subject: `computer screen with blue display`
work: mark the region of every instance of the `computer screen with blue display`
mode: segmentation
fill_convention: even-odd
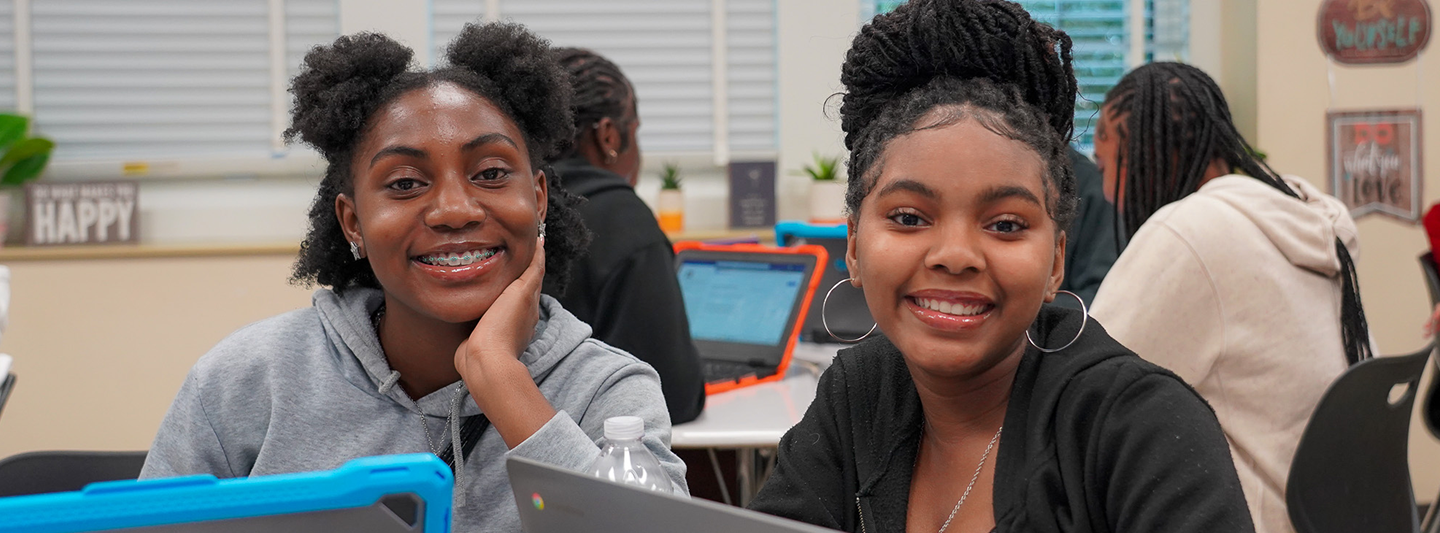
[[[692,336],[700,340],[744,343],[775,346],[782,342],[796,298],[805,281],[806,266],[801,264],[710,260],[685,260],[677,271]]]

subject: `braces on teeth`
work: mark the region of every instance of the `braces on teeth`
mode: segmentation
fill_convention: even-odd
[[[440,255],[424,256],[420,258],[421,262],[428,264],[442,266],[463,266],[471,264],[477,261],[484,260],[496,254],[495,249],[490,249],[479,252],[472,252],[468,251],[463,254]]]

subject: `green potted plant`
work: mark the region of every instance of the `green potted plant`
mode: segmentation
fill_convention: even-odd
[[[661,230],[668,233],[676,233],[682,231],[684,226],[684,198],[681,189],[682,180],[679,167],[673,163],[666,163],[660,174],[662,184],[657,203],[658,219]]]
[[[24,196],[16,191],[26,183],[40,176],[47,165],[54,147],[54,142],[44,137],[29,137],[30,119],[22,115],[0,113],[0,235],[4,235],[6,241],[18,240],[19,235],[10,236],[10,213],[20,213],[21,209],[12,209],[12,205],[22,201]]]
[[[844,200],[847,182],[839,179],[838,174],[840,163],[840,157],[827,157],[815,152],[813,162],[804,166],[801,172],[812,179],[809,198],[811,222],[822,223],[837,223],[843,221]]]

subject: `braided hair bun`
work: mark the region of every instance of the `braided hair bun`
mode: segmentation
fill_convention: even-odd
[[[842,68],[841,80],[846,90],[840,111],[847,149],[852,148],[859,131],[877,118],[885,106],[938,77],[965,79],[988,79],[998,84],[1018,87],[1025,102],[1046,114],[1050,126],[1064,141],[1072,137],[1074,105],[1077,87],[1071,66],[1071,40],[1065,33],[1033,20],[1020,5],[1004,0],[911,0],[867,24],[853,41]]]
[[[1077,88],[1071,64],[1071,41],[1065,33],[1033,20],[1018,4],[1003,0],[912,0],[868,23],[853,41],[842,68],[841,80],[845,87],[840,111],[846,146],[850,151],[846,208],[854,222],[863,200],[873,188],[882,152],[891,140],[925,127],[940,126],[971,118],[997,135],[1025,143],[1047,163],[1043,183],[1047,197],[1047,210],[1059,229],[1067,228],[1078,202],[1067,150],[1073,127],[1074,104]]]

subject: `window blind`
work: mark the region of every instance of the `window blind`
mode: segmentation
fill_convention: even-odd
[[[57,141],[55,159],[127,159],[194,156],[214,154],[266,156],[271,150],[268,1],[264,0],[234,0],[226,2],[196,2],[188,0],[48,0],[32,4],[34,99],[37,130]]]
[[[0,2],[0,111],[7,112],[15,112],[17,107],[16,90],[15,64],[14,27],[14,2]]]
[[[339,35],[339,25],[338,0],[285,0],[286,50],[287,78],[297,74],[306,54],[315,46],[331,44]]]
[[[628,0],[598,3],[591,0],[499,0],[497,18],[521,23],[558,46],[587,47],[616,62],[635,85],[642,125],[638,134],[642,149],[649,153],[713,153],[716,147],[713,97],[711,0]],[[725,2],[726,113],[730,151],[774,151],[776,147],[776,49],[774,0],[729,0]],[[484,0],[434,0],[432,25],[437,59],[465,23],[486,17]]]
[[[1076,147],[1087,154],[1093,152],[1093,127],[1098,117],[1099,106],[1103,103],[1105,94],[1127,71],[1126,55],[1129,49],[1127,0],[1019,0],[1035,19],[1065,31],[1072,39],[1073,65],[1078,87],[1075,115]]]
[[[730,149],[735,152],[754,152],[773,151],[778,147],[777,130],[777,62],[776,17],[774,0],[728,0],[726,4],[727,42],[727,68],[728,132]]]

